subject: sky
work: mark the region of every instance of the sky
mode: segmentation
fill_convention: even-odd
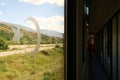
[[[40,29],[44,29],[53,30],[63,33],[64,33],[64,0],[0,0],[0,21],[3,21],[11,23],[23,25],[29,27],[33,29],[35,29],[35,27],[32,22],[26,22],[26,19],[29,17],[35,17],[38,21],[40,25]]]

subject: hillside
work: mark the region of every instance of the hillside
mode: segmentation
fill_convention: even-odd
[[[4,38],[9,44],[17,44],[17,43],[12,41],[12,39],[14,35],[14,34],[11,27],[17,28],[16,27],[16,25],[12,25],[4,24],[0,23],[0,37]],[[22,32],[20,33],[24,35],[23,36],[20,40],[20,44],[36,44],[37,38],[37,34],[33,32],[30,32],[24,29],[19,30]],[[57,43],[62,43],[62,39],[57,37],[52,37],[42,34],[41,35],[41,40],[42,38],[41,42],[42,44]]]
[[[48,36],[54,37],[63,38],[63,33],[62,33],[52,30],[41,29],[41,33]],[[25,30],[32,32],[36,32],[36,31],[32,29],[22,25],[16,24],[5,22],[0,22],[1,25],[12,26],[18,27]]]

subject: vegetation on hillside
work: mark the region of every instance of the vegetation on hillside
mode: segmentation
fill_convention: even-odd
[[[6,40],[4,38],[0,37],[0,50],[7,50],[8,48],[8,44]]]
[[[12,40],[12,39],[14,35],[14,34],[11,27],[16,27],[14,26],[7,25],[3,24],[0,24],[0,36],[4,41],[6,43],[14,45],[12,44],[19,44],[17,42],[13,41]],[[32,32],[29,32],[25,30],[21,29],[21,34],[23,34],[23,36],[20,40],[20,44],[29,44],[27,45],[32,44],[36,44],[37,42],[37,34]],[[60,38],[47,36],[48,35],[41,34],[41,44],[46,44],[57,43],[61,43],[64,41]],[[1,42],[0,42],[1,45],[3,43]],[[1,51],[1,47],[0,49]]]

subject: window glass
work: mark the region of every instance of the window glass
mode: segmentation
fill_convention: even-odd
[[[63,45],[64,25],[64,0],[0,0],[0,58],[0,79],[5,80],[63,80],[64,78],[64,66]]]

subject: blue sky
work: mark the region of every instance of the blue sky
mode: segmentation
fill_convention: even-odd
[[[28,22],[30,23],[25,22],[25,20],[29,17],[33,16],[36,17],[40,24],[41,29],[44,29],[55,30],[63,33],[64,31],[64,0],[0,0],[0,21],[3,21],[12,23],[19,24],[27,26],[31,28],[35,28],[32,24],[32,23]]]

